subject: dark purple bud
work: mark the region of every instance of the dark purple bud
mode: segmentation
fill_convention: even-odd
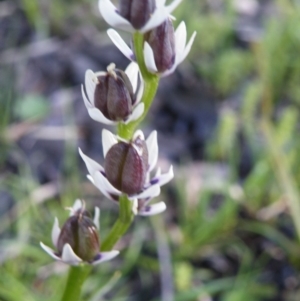
[[[141,29],[147,22],[150,18],[155,9],[155,0],[120,0],[119,3],[119,11],[120,15],[129,21],[135,29]]]
[[[129,195],[132,195],[141,192],[143,188],[145,183],[148,166],[148,152],[146,144],[144,140],[139,137],[130,143],[120,142],[112,146],[109,150],[106,156],[105,161],[105,166],[104,166],[107,179],[114,187],[123,192]]]
[[[94,97],[94,101],[95,107],[99,109],[103,114],[107,118],[114,121],[125,120],[132,112],[132,107],[135,101],[135,97],[131,83],[126,73],[121,70],[114,69],[114,64],[111,64],[108,68],[107,74],[98,76],[98,82],[95,89]]]
[[[81,208],[72,216],[67,220],[61,230],[57,245],[58,252],[61,256],[63,249],[64,245],[68,243],[72,248],[75,254],[83,260],[89,262],[93,261],[99,252],[99,238],[96,226],[92,220],[89,216],[88,212]]]
[[[167,18],[167,20],[157,27],[145,34],[145,39],[149,44],[153,50],[155,62],[157,68],[159,72],[163,72],[170,69],[173,65],[175,60],[175,39],[174,28],[171,20]]]

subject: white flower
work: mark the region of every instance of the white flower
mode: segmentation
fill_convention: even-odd
[[[187,35],[186,26],[184,21],[182,21],[177,28],[175,32],[175,58],[173,66],[168,70],[167,70],[159,75],[163,77],[168,75],[174,72],[177,67],[187,56],[190,51],[196,35],[196,32],[193,33],[189,41],[186,44],[187,39]],[[112,41],[125,56],[131,61],[135,57],[133,52],[116,31],[110,28],[107,32]],[[157,68],[155,63],[154,54],[152,49],[148,42],[144,42],[144,58],[147,69],[152,73],[158,73]]]
[[[119,11],[113,4],[110,0],[99,0],[99,9],[104,19],[107,23],[113,27],[130,32],[139,31],[144,33],[160,25],[171,13],[180,3],[183,0],[175,0],[170,4],[166,6],[165,4],[166,0],[156,0],[155,3],[156,6],[154,10],[149,19],[143,27],[138,29],[134,28],[132,24],[128,20],[121,16]]]
[[[55,251],[47,246],[40,242],[41,247],[53,258],[56,260],[61,261],[67,264],[75,266],[84,263],[88,263],[94,265],[96,265],[105,261],[111,260],[119,254],[119,251],[113,250],[109,252],[99,252],[99,248],[97,230],[99,230],[99,223],[100,211],[98,207],[95,208],[95,213],[93,221],[89,218],[84,215],[85,209],[84,203],[80,200],[76,200],[72,208],[68,208],[71,210],[69,219],[66,222],[61,230],[59,226],[58,218],[55,218],[54,224],[52,230],[52,241],[54,246],[58,250],[62,241],[66,240],[68,241],[72,241],[72,237],[67,236],[74,234],[70,231],[71,227],[67,223],[72,223],[71,219],[77,216],[79,217],[78,219],[79,223],[83,216],[86,220],[84,225],[82,225],[84,231],[91,233],[91,237],[89,241],[88,248],[85,248],[88,246],[86,245],[78,247],[84,249],[85,252],[90,252],[89,248],[95,247],[93,251],[97,251],[95,257],[94,255],[92,260],[86,261],[76,255],[70,244],[68,243],[63,244],[61,251]],[[79,238],[79,244],[86,241],[85,237]],[[81,224],[76,228],[80,228]],[[90,226],[86,226],[87,223]]]
[[[132,100],[128,92],[122,93],[124,91],[121,91],[120,95],[127,95],[127,99],[121,101],[129,101],[128,106],[132,108],[132,112],[124,118],[123,122],[126,124],[139,118],[143,114],[144,110],[144,103],[140,103],[143,93],[144,85],[139,70],[138,66],[134,61],[127,66],[125,72],[130,82],[131,87],[127,87],[128,83],[121,78],[118,73],[122,71],[115,69],[115,64],[110,64],[107,68],[107,72],[99,72],[95,73],[91,70],[87,70],[85,74],[85,90],[82,84],[81,90],[84,102],[85,105],[91,118],[99,122],[110,125],[113,124],[117,124],[119,120],[113,120],[104,115],[105,113],[101,111],[97,105],[97,101],[95,98],[95,93],[97,86],[99,83],[99,77],[105,78],[107,76],[114,76],[118,80],[123,82],[121,89],[128,89],[128,91],[132,88],[133,96]],[[118,96],[118,90],[113,95],[112,99],[115,105],[116,103],[116,96]],[[117,90],[117,88],[113,89]]]
[[[151,173],[154,169],[156,165],[158,157],[157,131],[153,131],[145,141],[148,149],[148,168],[146,176],[146,180],[142,191],[134,195],[129,195],[128,198],[133,201],[133,213],[140,215],[150,215],[157,214],[165,210],[166,206],[164,202],[160,202],[152,205],[149,204],[152,199],[160,194],[160,187],[170,181],[174,177],[172,165],[167,173],[162,174],[159,167],[155,175],[151,178]],[[89,173],[88,178],[106,197],[113,201],[118,202],[122,192],[114,187],[107,179],[104,168],[99,164],[87,156],[79,149],[80,154],[85,163]],[[118,140],[125,141],[105,129],[102,132],[102,137],[103,153],[104,159],[112,146],[118,143]],[[141,137],[144,139],[143,133],[139,130],[135,132],[134,137]]]

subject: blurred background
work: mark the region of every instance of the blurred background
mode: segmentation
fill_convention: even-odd
[[[158,199],[167,202],[167,212],[152,218],[137,217],[129,231],[115,247],[121,251],[119,258],[96,267],[84,287],[83,300],[186,301],[300,301],[300,244],[300,163],[299,115],[300,95],[300,2],[295,0],[186,0],[174,11],[176,26],[183,19],[186,23],[189,37],[195,29],[197,36],[189,56],[173,75],[161,80],[159,90],[148,117],[142,125],[146,135],[153,129],[158,130],[160,158],[159,163],[165,171],[171,163],[175,166],[175,179],[164,187]],[[99,14],[96,0],[0,0],[0,301],[57,301],[57,294],[64,286],[68,266],[53,261],[39,246],[40,241],[52,246],[50,235],[55,215],[63,223],[69,214],[63,208],[72,205],[76,198],[85,198],[91,211],[94,205],[101,207],[101,238],[105,237],[118,215],[118,208],[104,197],[85,177],[87,171],[78,154],[78,145],[88,155],[99,162],[103,162],[101,140],[102,125],[89,119],[79,88],[87,68],[97,71],[104,70],[109,63],[115,62],[118,68],[125,68],[129,63],[111,43],[106,34],[107,25]],[[124,38],[130,43],[130,36]]]

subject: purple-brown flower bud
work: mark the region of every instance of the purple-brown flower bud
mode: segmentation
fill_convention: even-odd
[[[134,94],[132,85],[126,73],[119,69],[115,69],[115,65],[111,64],[108,68],[108,72],[106,74],[102,74],[97,77],[97,83],[94,94],[94,103],[95,107],[99,109],[103,114],[108,119],[117,121],[124,120],[132,113],[133,105],[136,99]]]
[[[88,262],[92,262],[96,257],[99,253],[99,238],[96,226],[90,217],[88,212],[83,209],[85,208],[81,208],[71,216],[69,218],[65,223],[61,230],[58,240],[57,245],[57,249],[60,257],[62,253],[65,244],[69,244],[73,250],[75,254],[83,260]]]
[[[104,167],[106,176],[108,180],[114,187],[123,192],[129,195],[137,194],[142,191],[146,180],[146,176],[148,167],[148,151],[146,143],[143,138],[139,136],[129,143],[123,142],[119,142],[111,147],[108,152],[105,158],[105,165]]]
[[[175,51],[175,39],[174,28],[171,20],[169,18],[159,26],[145,34],[145,39],[151,47],[153,52],[156,66],[159,73],[161,73],[172,68],[173,64],[174,66],[176,52]]]
[[[135,29],[139,29],[143,27],[147,22],[150,18],[155,9],[155,0],[120,0],[119,3],[119,11],[120,15],[129,21]]]

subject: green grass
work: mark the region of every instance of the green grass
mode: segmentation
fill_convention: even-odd
[[[185,0],[175,12],[178,23],[185,18],[189,34],[194,30],[198,31],[195,44],[189,57],[190,68],[211,87],[218,99],[221,107],[217,129],[206,146],[206,160],[217,166],[221,163],[227,167],[228,173],[218,188],[203,184],[192,203],[187,197],[188,182],[183,175],[184,166],[180,167],[175,180],[163,192],[161,199],[166,200],[169,210],[162,215],[160,230],[146,218],[137,218],[128,233],[120,243],[121,253],[117,259],[96,268],[84,286],[83,299],[92,301],[103,300],[161,300],[158,290],[153,298],[147,297],[156,289],[159,282],[161,259],[157,256],[159,248],[165,248],[157,234],[161,232],[170,251],[174,289],[174,301],[204,300],[205,296],[217,297],[222,301],[271,301],[280,295],[278,289],[270,279],[270,264],[278,262],[292,270],[291,282],[283,287],[281,299],[275,300],[299,301],[300,292],[296,284],[300,279],[299,269],[300,201],[300,153],[299,124],[300,82],[300,7],[284,1],[276,1],[279,14],[277,18],[270,16],[264,20],[262,40],[250,42],[247,48],[240,49],[235,43],[233,26],[237,16],[227,0],[222,11],[218,13],[206,7],[204,1]],[[101,195],[83,185],[87,181],[78,167],[76,142],[68,142],[65,147],[63,170],[59,185],[59,199],[55,193],[40,198],[41,186],[16,141],[10,135],[13,125],[30,122],[38,125],[49,109],[44,95],[18,95],[13,75],[7,66],[0,66],[1,71],[7,72],[6,81],[1,81],[0,102],[1,115],[0,126],[0,191],[10,195],[14,200],[13,206],[0,218],[0,301],[57,301],[66,280],[67,270],[64,265],[54,262],[39,248],[39,241],[51,245],[50,234],[54,216],[58,217],[61,224],[69,215],[63,208],[71,205],[77,196],[97,204],[107,203]],[[58,0],[51,3],[49,19],[41,18],[40,2],[23,0],[22,4],[30,21],[41,36],[49,36],[51,32],[63,31],[64,16],[71,17],[75,11],[75,28],[82,26],[84,20],[102,30],[102,23],[90,14],[95,1],[73,1],[70,5]],[[101,222],[101,239],[105,237],[117,216],[116,206],[105,204]],[[249,149],[252,159],[252,168],[243,180],[239,178],[238,168],[242,158],[241,137]],[[76,128],[70,107],[65,114],[65,123]],[[237,106],[229,106],[222,100],[241,95]],[[9,159],[17,165],[18,171],[14,172],[5,166]],[[83,6],[88,8],[86,17],[77,11]]]

